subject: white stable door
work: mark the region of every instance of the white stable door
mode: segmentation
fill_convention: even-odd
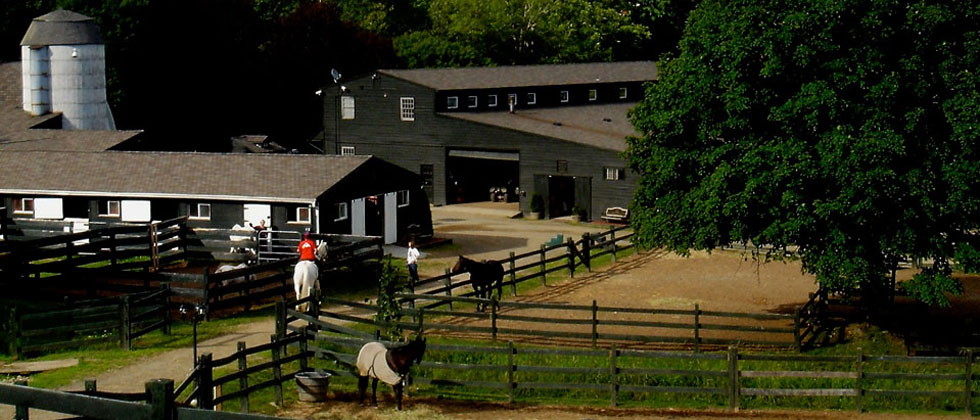
[[[366,236],[365,211],[365,198],[359,198],[352,201],[350,216],[351,218],[351,235]]]
[[[389,244],[397,242],[397,202],[396,193],[387,193],[384,197],[384,243]]]

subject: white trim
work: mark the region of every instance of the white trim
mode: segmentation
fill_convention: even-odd
[[[87,191],[32,190],[0,189],[0,194],[21,195],[47,195],[81,197],[108,197],[117,199],[132,198],[173,198],[200,201],[251,201],[285,203],[305,203],[311,200],[307,197],[298,198],[251,196],[217,195],[192,195],[172,193],[130,193]]]
[[[471,98],[473,102],[474,103],[470,104],[468,103],[467,106],[469,108],[477,108],[478,106],[478,97],[476,96],[472,96],[472,95],[467,97],[468,102]]]
[[[108,200],[99,200],[99,204],[105,201],[106,205],[106,213],[101,213],[101,211],[98,211],[98,217],[112,217],[116,218],[120,217],[122,212],[121,205],[121,200],[112,200],[106,199]],[[110,203],[116,202],[116,213],[111,213],[111,207]]]
[[[619,90],[619,99],[626,99],[627,97],[627,88],[625,87],[620,87]]]
[[[409,206],[410,202],[410,195],[408,190],[400,190],[395,192],[396,198],[396,203],[403,192],[405,195],[405,202],[404,204],[398,203],[396,207],[400,208]]]
[[[343,156],[353,156],[357,153],[356,152],[355,146],[341,146],[341,151],[340,155]]]
[[[457,109],[459,104],[459,100],[458,96],[449,96],[451,97],[447,97],[447,109]]]
[[[598,97],[597,90],[598,89],[589,89],[588,92],[588,100],[591,101],[596,101]]]
[[[488,95],[488,107],[496,107],[498,104],[497,99],[497,95],[495,94],[491,94],[493,95]]]
[[[527,103],[528,105],[532,105],[536,104],[536,93],[534,92],[528,92],[527,95]]]
[[[415,97],[400,97],[399,102],[399,114],[401,121],[415,121]],[[405,105],[410,102],[411,106],[410,111],[411,111],[411,116],[406,116],[406,110],[409,110]]]
[[[312,220],[312,216],[308,211],[306,220],[301,220],[300,215],[301,210],[305,208],[309,211],[310,207],[308,206],[305,207],[301,206],[297,206],[295,213],[295,220],[291,221],[287,221],[287,223],[306,224],[310,224]]]
[[[29,200],[31,203],[31,210],[16,210],[16,207],[14,207],[13,214],[18,215],[33,215],[35,211],[35,197],[17,197],[13,200],[21,200],[21,206],[23,209],[25,200]]]
[[[355,98],[350,95],[341,95],[341,119],[346,120],[351,120],[355,119]],[[349,102],[349,107],[347,103],[347,102]]]
[[[190,205],[194,207],[189,208],[188,220],[211,220],[211,203],[195,203],[195,204]],[[208,206],[208,216],[204,217],[205,216],[200,216],[201,210],[201,206]],[[190,216],[190,210],[195,207],[197,211],[197,216]]]
[[[347,202],[342,202],[340,203],[334,203],[334,205],[335,209],[340,206],[342,205],[344,210],[344,214],[342,217],[338,217],[332,220],[336,221],[335,222],[349,219],[350,215],[350,207]]]
[[[560,102],[563,103],[568,103],[569,101],[569,91],[565,90],[561,91],[560,92]]]

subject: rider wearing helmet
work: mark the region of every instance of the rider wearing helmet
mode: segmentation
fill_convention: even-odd
[[[311,238],[310,231],[305,231],[303,234],[303,239],[298,245],[297,249],[297,253],[299,253],[299,261],[315,261],[317,257],[316,252],[316,244]]]

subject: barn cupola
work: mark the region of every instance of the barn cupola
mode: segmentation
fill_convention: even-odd
[[[107,103],[105,68],[105,46],[98,27],[92,18],[70,11],[60,9],[34,19],[21,42],[23,89],[23,109],[33,115],[41,115],[53,112],[62,112],[62,129],[87,130],[115,130],[114,119]]]

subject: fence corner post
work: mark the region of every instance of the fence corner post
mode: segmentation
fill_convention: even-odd
[[[738,410],[739,406],[739,373],[738,358],[739,358],[737,346],[730,346],[728,350],[728,354],[729,370],[728,374],[729,378],[728,390],[729,398],[728,406],[729,410]]]
[[[146,393],[149,397],[150,406],[151,410],[150,419],[155,420],[173,420],[177,419],[173,393],[174,389],[174,382],[170,379],[155,379],[145,383],[145,389]]]
[[[968,416],[972,416],[973,412],[972,405],[973,383],[972,364],[974,356],[972,349],[966,349],[965,360],[965,400],[966,412]]]
[[[213,395],[213,374],[212,353],[208,352],[199,356],[197,382],[197,390],[198,408],[209,410],[214,410]]]
[[[14,420],[29,420],[29,407],[25,405],[15,405],[15,411]],[[27,387],[29,383],[25,380],[15,380],[15,385]]]

